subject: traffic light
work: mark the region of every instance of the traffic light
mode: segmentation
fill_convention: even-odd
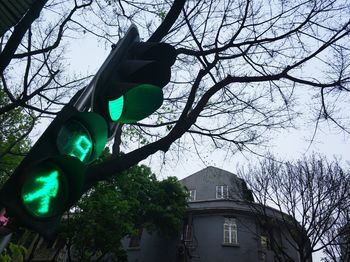
[[[76,93],[69,103],[58,114],[8,180],[0,191],[0,204],[5,207],[9,216],[14,217],[23,225],[38,232],[48,239],[53,236],[64,212],[72,206],[91,185],[85,178],[86,171],[101,154],[105,147],[108,138],[112,136],[118,124],[134,123],[150,115],[162,105],[163,99],[163,93],[162,89],[170,80],[170,68],[176,58],[176,53],[173,47],[164,43],[147,43],[139,42],[139,36],[135,26],[131,26],[125,37],[118,43],[87,87]]]
[[[134,123],[143,119],[151,114],[159,108],[163,102],[163,93],[162,88],[170,81],[171,71],[171,67],[175,61],[176,57],[176,49],[167,43],[155,43],[132,41],[130,40],[128,44],[122,52],[124,57],[110,69],[105,71],[101,74],[95,87],[92,99],[92,110],[100,114],[106,119],[109,124],[109,138],[112,134],[114,123],[119,123],[123,124]]]
[[[74,157],[66,156],[60,156],[46,159],[31,167],[21,178],[18,182],[22,185],[20,195],[23,205],[30,215],[37,218],[48,218],[60,215],[64,212],[66,208],[75,202],[79,198],[83,188],[82,188],[84,176],[84,167],[81,162]]]
[[[101,116],[92,112],[79,112],[69,104],[58,115],[33,147],[27,156],[20,164],[0,192],[0,200],[9,215],[25,226],[36,231],[48,239],[53,236],[64,212],[74,205],[84,192],[85,180],[85,172],[87,165],[97,159],[102,152],[107,141],[107,124]]]

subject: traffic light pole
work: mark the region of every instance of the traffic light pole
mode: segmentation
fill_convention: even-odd
[[[12,235],[12,234],[10,231],[9,234],[2,236],[0,234],[0,255],[6,247],[9,242],[10,242]]]

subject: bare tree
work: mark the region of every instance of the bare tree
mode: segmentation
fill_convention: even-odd
[[[340,218],[336,221],[333,226],[330,230],[326,235],[324,243],[332,241],[332,242],[329,246],[328,244],[324,250],[324,252],[326,255],[323,261],[328,262],[334,261],[341,262],[348,262],[350,259],[350,228],[349,224],[350,218],[349,210],[344,210],[344,212]],[[335,240],[333,239],[336,234],[337,238]]]
[[[81,9],[91,4],[90,2],[80,5],[76,2],[69,12],[66,11],[57,18],[50,14],[50,10],[56,4],[52,3],[45,6],[46,1],[35,1],[33,5],[20,22],[13,28],[12,32],[7,33],[1,39],[0,52],[0,70],[2,87],[10,102],[0,108],[0,115],[20,107],[26,108],[39,113],[44,114],[44,116],[53,115],[64,105],[64,99],[75,90],[77,86],[81,87],[81,82],[86,78],[71,79],[67,76],[63,76],[64,68],[63,60],[61,57],[64,49],[60,44],[64,38],[64,33],[67,29],[73,15]],[[41,12],[44,17],[36,20]],[[44,23],[43,19],[49,20]]]
[[[347,15],[350,7],[347,0],[298,0],[294,1],[236,0],[220,1],[216,0],[190,1],[181,0],[148,2],[91,0],[58,1],[37,1],[16,27],[1,39],[0,69],[4,89],[12,103],[0,109],[0,114],[21,106],[46,114],[54,114],[65,102],[66,91],[84,87],[87,78],[77,78],[64,71],[64,47],[69,39],[89,34],[109,44],[119,39],[131,21],[139,26],[143,40],[168,42],[177,48],[177,60],[173,68],[172,82],[164,88],[165,100],[160,110],[150,118],[140,123],[122,127],[122,145],[133,134],[143,140],[122,156],[116,155],[112,160],[89,167],[87,173],[88,183],[93,184],[130,167],[158,151],[166,152],[171,148],[181,150],[184,142],[192,141],[195,148],[201,139],[215,148],[223,148],[232,153],[243,150],[253,150],[255,146],[265,142],[271,130],[290,127],[299,113],[294,106],[303,96],[311,94],[309,100],[314,99],[313,105],[317,110],[315,128],[324,120],[330,121],[348,133],[348,125],[340,110],[346,105],[349,80],[349,43],[350,21]]]
[[[19,107],[15,110],[0,115],[0,185],[9,177],[20,162],[26,154],[30,147],[30,142],[28,136],[34,126],[35,121],[37,117],[28,110]],[[0,89],[0,106],[6,105],[9,102],[4,93],[2,89]]]
[[[292,238],[289,242],[287,237],[285,238],[288,242],[299,254],[300,261],[308,261],[314,252],[323,251],[326,257],[333,261],[336,250],[346,247],[344,242],[343,231],[349,222],[350,194],[350,173],[341,168],[337,161],[329,162],[325,158],[313,156],[296,162],[291,162],[281,163],[272,158],[262,161],[258,167],[250,167],[241,173],[245,178],[254,195],[256,202],[260,204],[261,208],[254,208],[255,212],[261,217],[268,221],[268,206],[274,207],[282,214],[280,219],[273,221],[280,227],[287,229],[286,234]],[[283,246],[278,246],[278,254],[283,254]]]
[[[335,107],[343,106],[341,100],[346,101],[347,87],[349,78],[347,62],[348,50],[345,41],[349,34],[349,19],[338,20],[339,12],[347,10],[350,6],[343,1],[308,1],[292,2],[278,1],[270,3],[262,1],[203,1],[199,2],[186,2],[181,13],[168,33],[164,33],[163,39],[177,47],[178,58],[174,68],[174,81],[165,88],[165,104],[151,120],[136,125],[124,127],[124,131],[132,129],[134,133],[144,135],[147,144],[121,157],[91,168],[88,172],[88,177],[94,182],[101,170],[110,172],[123,170],[133,161],[138,162],[158,151],[167,152],[172,144],[177,144],[181,149],[182,141],[193,141],[194,146],[198,145],[198,140],[208,138],[214,148],[224,148],[233,153],[239,150],[248,150],[264,141],[272,129],[289,127],[294,117],[298,116],[293,106],[298,95],[306,95],[305,89],[314,93],[315,105],[319,105],[319,114],[315,120],[317,126],[322,119],[330,120],[347,132],[347,124],[338,120]],[[315,71],[315,63],[323,66],[324,71]],[[339,103],[333,103],[333,96],[338,96]]]

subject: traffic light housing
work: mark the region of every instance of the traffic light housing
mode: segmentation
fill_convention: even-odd
[[[94,161],[100,156],[104,149],[107,141],[107,128],[106,121],[98,114],[91,112],[77,112],[71,115],[60,127],[57,133],[56,145],[60,154],[73,156],[77,158],[85,164],[89,164]]]
[[[84,90],[77,92],[68,105],[63,108],[35,144],[0,191],[0,204],[5,207],[9,216],[14,217],[23,225],[38,232],[46,238],[51,238],[54,234],[64,212],[76,203],[82,194],[92,186],[85,178],[86,169],[99,157],[104,149],[108,139],[112,136],[118,124],[134,123],[148,116],[160,107],[163,101],[163,93],[162,89],[170,80],[170,68],[176,58],[176,50],[171,46],[164,43],[149,43],[139,42],[139,36],[135,26],[131,26],[125,37],[121,40],[113,50],[90,83]]]
[[[0,191],[0,202],[6,209],[8,215],[15,218],[22,225],[36,231],[48,239],[54,235],[63,213],[78,201],[85,189],[85,172],[87,165],[99,157],[103,150],[107,141],[107,124],[101,116],[92,112],[79,112],[69,104],[61,111],[39,139]]]
[[[176,52],[175,48],[168,44],[164,43],[139,42],[136,28],[131,28],[130,31],[132,37],[124,39],[125,43],[122,49],[119,61],[112,66],[109,70],[105,70],[99,77],[95,87],[92,99],[92,110],[100,114],[106,119],[109,124],[109,138],[113,133],[114,123],[127,124],[139,121],[147,117],[159,108],[163,102],[163,93],[162,88],[170,81],[171,73],[171,67],[175,61],[176,57]]]

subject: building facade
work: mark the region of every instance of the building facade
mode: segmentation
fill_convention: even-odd
[[[266,215],[263,220],[261,216],[257,216],[255,212],[260,206],[253,202],[253,198],[244,181],[233,174],[224,170],[213,167],[208,167],[185,178],[180,181],[189,192],[189,203],[182,229],[178,236],[171,238],[145,232],[141,232],[138,236],[125,240],[123,244],[128,253],[128,258],[130,262],[172,261],[176,262],[183,261],[219,262],[236,261],[254,262],[261,261],[299,261],[297,250],[293,248],[292,241],[285,228],[281,228],[276,222],[283,214],[271,208],[263,209]]]

